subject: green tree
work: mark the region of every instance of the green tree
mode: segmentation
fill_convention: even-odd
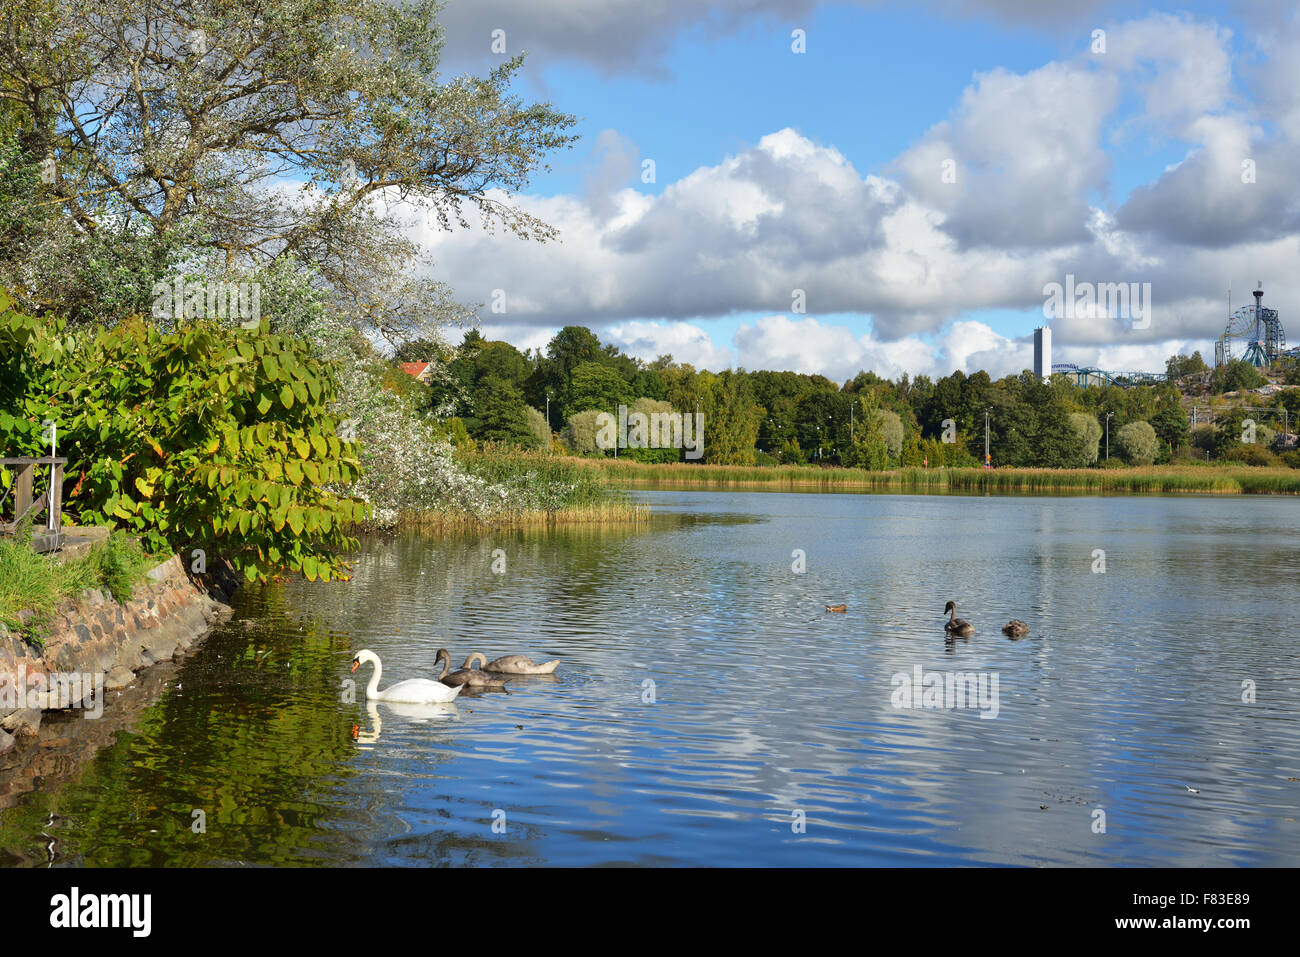
[[[1121,454],[1128,463],[1134,465],[1151,465],[1159,452],[1159,443],[1154,428],[1147,422],[1139,421],[1130,423],[1120,428],[1116,435],[1116,444]]]
[[[525,406],[526,423],[529,431],[535,439],[537,448],[542,449],[549,449],[551,444],[551,431],[542,412],[530,406]]]
[[[853,432],[851,443],[844,460],[846,466],[874,470],[885,470],[889,464],[889,450],[885,433],[885,420],[881,415],[875,391],[867,390],[855,396],[857,425]]]
[[[705,372],[700,374],[701,403],[705,432],[703,461],[709,464],[750,465],[755,462],[757,437],[764,410],[754,401],[752,385],[745,374],[728,370],[718,374]],[[688,408],[681,409],[684,416],[692,411]]]
[[[473,437],[481,441],[502,442],[519,445],[531,444],[535,437],[529,426],[522,392],[504,380],[489,374],[480,380],[474,392],[473,402],[477,427],[471,430]]]
[[[638,433],[635,426],[639,421],[631,417],[636,414],[645,415],[647,424],[652,427],[655,421],[649,417],[655,414],[670,414],[675,411],[670,403],[641,396],[629,407],[629,447],[619,454],[637,461],[655,463],[675,462],[682,460],[683,454],[681,449],[671,448],[631,447],[630,443],[634,440],[642,440],[648,443],[652,436],[648,434],[643,436]],[[661,436],[651,428],[654,437],[657,441]]]
[[[1149,420],[1154,429],[1161,444],[1172,452],[1187,444],[1188,438],[1189,420],[1176,391],[1162,399],[1158,412]]]
[[[879,408],[876,415],[880,418],[881,431],[890,459],[895,462],[901,457],[904,440],[904,428],[901,416],[889,409]]]
[[[1265,384],[1267,380],[1254,366],[1245,360],[1233,359],[1214,370],[1211,379],[1211,391],[1217,394],[1233,391],[1256,389]]]
[[[1174,380],[1189,374],[1207,372],[1208,368],[1199,351],[1195,351],[1192,356],[1176,355],[1169,358],[1166,364],[1166,375],[1168,380]]]
[[[575,413],[568,417],[562,440],[575,453],[581,455],[590,455],[602,450],[597,446],[597,435],[599,431],[597,420],[601,414],[597,409]]]
[[[1095,416],[1078,412],[1069,414],[1069,422],[1072,429],[1080,441],[1082,448],[1082,465],[1093,465],[1098,461],[1099,453],[1099,446],[1103,431]]]
[[[573,370],[569,385],[562,399],[563,408],[569,414],[582,411],[595,410],[617,414],[618,405],[630,405],[634,397],[626,380],[615,369],[595,361],[578,364]]]
[[[379,215],[373,207],[380,195],[419,203],[443,229],[466,225],[471,214],[525,237],[548,240],[555,230],[504,198],[525,188],[550,152],[571,145],[574,119],[545,103],[525,104],[510,92],[522,58],[507,60],[484,77],[441,75],[439,61],[443,39],[436,0],[382,0],[360,5],[339,0],[289,0],[255,5],[207,0],[14,0],[0,35],[0,99],[21,111],[24,128],[32,131],[29,156],[53,155],[58,175],[44,188],[66,243],[33,251],[28,273],[77,249],[84,238],[110,228],[131,235],[161,237],[193,219],[205,230],[203,273],[220,277],[290,253],[311,266],[339,309],[376,333],[403,339],[435,317],[464,316],[445,285],[413,276],[420,249],[398,218]],[[42,311],[70,302],[55,282],[23,290]],[[300,191],[279,188],[286,178],[305,184]]]

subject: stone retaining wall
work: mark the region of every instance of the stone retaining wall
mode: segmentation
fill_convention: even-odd
[[[197,579],[189,577],[178,555],[150,570],[147,580],[135,588],[133,600],[122,605],[97,590],[84,591],[81,601],[60,607],[52,617],[43,649],[38,650],[0,624],[0,755],[37,735],[43,712],[58,707],[103,707],[103,692],[120,690],[131,684],[137,671],[185,653],[217,621],[229,615],[228,599],[236,581],[228,569]],[[17,693],[25,681],[28,692],[24,698]],[[82,682],[68,682],[68,676],[82,676]]]

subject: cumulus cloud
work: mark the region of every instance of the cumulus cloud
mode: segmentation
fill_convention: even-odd
[[[1086,63],[1053,63],[1023,75],[1000,69],[979,75],[965,92],[953,118],[935,125],[917,146],[903,155],[897,164],[911,193],[945,215],[943,229],[966,247],[1050,247],[1087,241],[1088,194],[1102,185],[1110,164],[1101,142],[1102,123],[1118,101],[1120,85],[1116,77],[1094,70]]]
[[[936,344],[914,336],[887,342],[809,317],[793,318],[777,315],[740,327],[734,338],[740,366],[750,369],[775,369],[822,375],[841,383],[865,369],[895,380],[904,374],[943,377],[957,370],[985,370],[994,378],[1017,374],[1032,367],[1032,336],[1007,338],[980,321],[958,320]],[[1061,346],[1054,341],[1054,361],[1110,370],[1162,371],[1168,355],[1191,352],[1204,345],[1183,338],[1146,343],[1126,343],[1104,346]]]
[[[889,378],[899,378],[903,373],[942,376],[971,363],[997,376],[1019,372],[1032,362],[1032,352],[1026,352],[1025,342],[1005,338],[978,321],[957,321],[939,346],[931,345],[916,336],[885,342],[869,334],[855,333],[845,326],[828,324],[811,317],[792,318],[778,314],[741,327],[734,338],[741,366],[751,369],[776,369],[823,375],[841,383],[865,369]]]
[[[728,349],[717,347],[707,332],[699,326],[684,322],[676,323],[632,321],[609,326],[602,334],[602,341],[614,343],[630,355],[648,362],[664,355],[671,355],[676,362],[689,364],[698,369],[717,371],[733,366],[733,359]]]
[[[977,74],[949,113],[878,174],[859,170],[836,148],[787,127],[665,186],[658,196],[637,190],[637,144],[615,129],[597,136],[580,195],[515,198],[530,212],[559,228],[561,241],[541,245],[481,232],[447,234],[421,223],[413,228],[463,300],[487,303],[501,289],[507,313],[490,317],[528,341],[565,324],[584,324],[646,359],[663,352],[704,367],[790,368],[847,378],[863,367],[888,375],[983,367],[996,374],[1027,367],[1027,337],[1008,339],[978,320],[980,310],[1017,310],[1026,316],[1025,333],[1043,320],[1044,285],[1051,282],[1151,283],[1152,309],[1148,327],[1098,311],[1053,320],[1058,358],[1106,368],[1160,368],[1171,350],[1207,349],[1227,319],[1224,299],[1230,282],[1243,291],[1265,277],[1268,303],[1288,303],[1300,292],[1293,264],[1300,247],[1300,203],[1291,187],[1300,172],[1300,92],[1259,74],[1261,98],[1243,107],[1233,84],[1230,32],[1214,24],[1159,14],[1107,27],[1107,53],[1081,52],[1020,74],[1000,68]],[[1114,208],[1105,203],[1111,155],[1144,137],[1186,143],[1186,156]],[[766,316],[739,330],[730,349],[713,341],[699,321],[735,314]],[[1287,29],[1264,40],[1271,52],[1300,62],[1300,19],[1293,16]],[[831,313],[861,316],[853,329],[815,319]],[[1243,183],[1241,160],[1256,157],[1257,182]],[[800,290],[808,316],[785,318]],[[941,178],[947,158],[955,159],[955,183]]]

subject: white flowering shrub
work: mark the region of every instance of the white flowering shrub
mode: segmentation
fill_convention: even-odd
[[[467,464],[456,458],[450,429],[436,418],[450,409],[435,410],[433,416],[417,407],[424,388],[408,381],[353,326],[301,293],[302,279],[280,270],[263,274],[262,279],[271,292],[262,301],[272,306],[267,317],[277,330],[308,339],[316,355],[331,362],[337,387],[334,411],[360,445],[362,473],[356,481],[336,491],[363,499],[372,506],[372,524],[390,528],[406,511],[454,511],[471,513],[486,521],[502,513],[538,510],[553,511],[571,504],[591,501],[604,494],[603,482],[590,472],[550,463],[544,458],[507,455],[473,456]],[[435,376],[451,378],[437,361],[431,371]]]

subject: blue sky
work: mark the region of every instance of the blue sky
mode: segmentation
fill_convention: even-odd
[[[701,0],[673,0],[650,7],[616,1],[592,12],[556,0],[453,2],[446,9],[448,70],[482,72],[496,59],[488,50],[491,29],[506,29],[508,51],[530,50],[518,93],[577,115],[582,141],[534,179],[521,204],[561,228],[561,243],[520,251],[499,238],[427,236],[437,274],[471,302],[503,287],[518,305],[506,319],[480,311],[486,333],[537,346],[559,325],[577,321],[647,357],[659,347],[698,364],[778,364],[845,377],[854,362],[875,363],[885,375],[974,365],[1015,372],[1031,329],[1043,321],[1041,285],[1071,272],[1098,282],[1151,281],[1158,290],[1155,329],[1140,336],[1117,316],[1099,316],[1087,327],[1056,323],[1059,358],[1116,367],[1159,367],[1172,349],[1211,348],[1228,282],[1243,291],[1262,278],[1284,320],[1298,289],[1294,270],[1280,267],[1297,248],[1293,204],[1275,197],[1295,192],[1295,167],[1271,158],[1294,152],[1300,107],[1260,65],[1293,61],[1300,48],[1297,16],[1284,5],[1181,4],[1134,10],[1086,2],[1080,15],[1010,0],[825,5],[809,0],[744,0],[748,14]],[[938,156],[950,154],[959,165],[962,197],[951,203],[925,179]],[[1235,179],[1236,153],[1269,158],[1269,182],[1245,193]],[[1264,224],[1254,237],[1225,245],[1215,234],[1216,219],[1226,219],[1224,236],[1253,215]],[[808,315],[789,312],[789,295],[770,292],[807,281]],[[1097,27],[1108,31],[1104,57],[1089,50]],[[806,54],[792,53],[791,30],[806,30]],[[656,183],[641,182],[640,162],[655,161]],[[791,340],[764,350],[779,325]],[[835,249],[836,236],[863,233]]]

